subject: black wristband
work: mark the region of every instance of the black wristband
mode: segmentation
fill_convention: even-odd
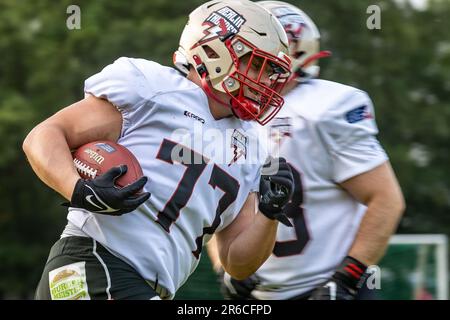
[[[348,287],[355,290],[361,288],[365,280],[364,276],[367,269],[366,265],[354,258],[350,256],[346,256],[342,262],[337,269],[333,277],[334,278],[344,283]]]

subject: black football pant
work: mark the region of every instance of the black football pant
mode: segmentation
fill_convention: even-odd
[[[158,295],[148,283],[129,265],[112,254],[96,241],[91,238],[73,236],[60,239],[52,247],[40,281],[36,290],[35,299],[40,300],[60,300],[93,299],[104,300],[133,299],[138,300],[159,299]]]

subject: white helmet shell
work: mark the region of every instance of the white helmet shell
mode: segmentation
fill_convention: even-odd
[[[301,81],[306,79],[318,77],[320,70],[317,59],[331,55],[328,51],[320,52],[320,33],[316,25],[308,15],[300,9],[293,5],[280,1],[262,1],[257,3],[265,8],[277,17],[284,28],[287,34],[289,41],[289,50],[292,60],[292,70],[295,72],[301,71],[302,76],[296,79]]]

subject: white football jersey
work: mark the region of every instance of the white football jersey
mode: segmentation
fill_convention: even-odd
[[[275,119],[268,124],[267,129],[269,136],[279,147],[279,152],[294,168],[296,188],[292,203],[287,206],[288,215],[297,216],[292,221],[296,228],[289,228],[279,223],[276,243],[273,253],[256,274],[260,282],[253,294],[257,299],[289,299],[313,289],[332,275],[336,267],[348,253],[366,208],[341,188],[338,184],[357,175],[368,171],[384,163],[388,158],[375,136],[378,132],[374,117],[374,112],[372,102],[366,93],[355,88],[324,80],[312,80],[299,85],[285,97],[285,105]]]
[[[257,143],[257,135],[253,123],[242,121],[234,117],[216,120],[211,115],[206,95],[203,90],[174,69],[143,59],[120,58],[97,74],[85,81],[85,93],[106,99],[118,108],[123,117],[122,131],[118,143],[128,148],[137,158],[149,180],[143,190],[151,193],[151,198],[133,212],[118,217],[98,214],[75,208],[69,208],[68,220],[137,270],[144,279],[157,283],[168,291],[166,298],[171,298],[197,266],[202,247],[213,232],[222,230],[237,216],[250,192],[259,190],[260,169],[266,157],[265,148]]]

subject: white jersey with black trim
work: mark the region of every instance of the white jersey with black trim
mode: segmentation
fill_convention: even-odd
[[[266,157],[265,149],[259,144],[253,123],[242,121],[234,117],[216,120],[211,115],[206,96],[202,89],[173,69],[144,59],[121,58],[85,81],[85,93],[108,100],[118,108],[123,118],[122,131],[118,143],[128,148],[137,158],[149,180],[143,190],[151,193],[151,198],[133,212],[117,217],[97,214],[74,208],[69,209],[68,220],[117,256],[135,268],[143,278],[150,282],[157,283],[168,291],[166,298],[171,298],[197,266],[202,247],[214,231],[220,231],[232,222],[241,209],[250,192],[259,190],[260,169]]]
[[[271,139],[279,144],[279,152],[294,168],[296,188],[292,203],[287,206],[287,213],[296,217],[293,221],[295,228],[289,228],[279,223],[276,243],[273,253],[256,273],[260,282],[253,294],[257,299],[289,299],[313,289],[332,275],[336,267],[347,254],[353,241],[366,208],[357,201],[339,186],[341,182],[377,167],[389,159],[376,138],[377,130],[372,102],[366,93],[355,88],[324,80],[312,80],[298,86],[285,97],[285,105],[276,118],[269,123],[267,130]]]

